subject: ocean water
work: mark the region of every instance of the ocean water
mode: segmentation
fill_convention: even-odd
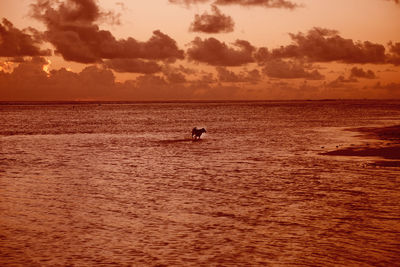
[[[394,266],[400,263],[400,169],[368,165],[375,159],[325,156],[318,153],[366,141],[343,129],[364,126],[384,126],[400,124],[400,101],[296,101],[290,102],[147,103],[109,103],[0,105],[0,266],[266,266]],[[207,128],[200,141],[192,141],[190,134],[194,126]]]

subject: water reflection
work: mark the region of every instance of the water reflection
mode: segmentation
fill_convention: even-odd
[[[213,104],[193,105],[103,105],[99,108],[80,106],[81,115],[77,117],[69,107],[47,107],[24,109],[2,107],[0,119],[5,127],[0,138],[0,210],[1,214],[0,229],[1,265],[76,265],[80,266],[113,265],[229,266],[280,265],[395,265],[398,261],[399,206],[398,171],[392,168],[361,167],[360,162],[345,158],[340,160],[318,155],[322,146],[333,147],[342,138],[340,129],[333,134],[334,140],[322,130],[323,125],[331,126],[330,134],[337,127],[350,127],[361,122],[368,123],[395,111],[386,109],[384,105],[368,106],[362,111],[349,105],[327,104],[297,105],[283,104],[235,104],[218,106]],[[197,141],[192,140],[188,131],[193,125],[207,125],[208,136]],[[20,117],[31,118],[24,127],[18,123]],[[58,119],[58,126],[53,128],[45,122]],[[337,112],[347,115],[337,119]],[[201,121],[194,114],[204,114]]]

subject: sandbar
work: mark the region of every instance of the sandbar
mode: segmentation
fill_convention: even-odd
[[[366,127],[347,129],[349,131],[354,131],[360,133],[359,137],[366,139],[375,139],[377,142],[348,147],[332,151],[320,153],[321,155],[342,156],[372,157],[378,157],[384,160],[375,161],[372,165],[387,167],[400,167],[400,125],[393,125],[395,126],[377,127]]]

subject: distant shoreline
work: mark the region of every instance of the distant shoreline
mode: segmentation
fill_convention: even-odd
[[[400,125],[393,125],[395,126],[379,127],[365,127],[350,129],[347,131],[353,131],[361,133],[361,137],[368,139],[374,139],[380,141],[371,145],[359,145],[322,153],[320,153],[321,155],[340,156],[374,157],[378,157],[384,159],[381,161],[375,161],[374,165],[380,166],[393,167],[400,167]]]

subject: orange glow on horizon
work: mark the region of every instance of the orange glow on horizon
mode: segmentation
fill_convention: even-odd
[[[50,75],[50,70],[51,60],[47,59],[46,58],[47,64],[42,66],[44,67],[42,68],[45,73],[46,71],[48,78]]]

